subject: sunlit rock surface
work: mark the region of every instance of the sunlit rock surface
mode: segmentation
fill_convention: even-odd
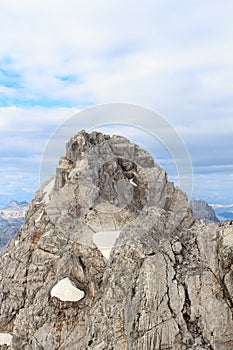
[[[30,205],[22,231],[13,239],[0,257],[0,334],[9,334],[13,337],[7,349],[16,350],[22,349],[29,350],[161,350],[209,349],[224,350],[233,349],[233,324],[232,317],[233,295],[233,227],[230,222],[222,226],[215,224],[206,225],[194,219],[185,194],[168,182],[165,171],[157,166],[149,154],[119,135],[111,137],[97,133],[87,134],[82,130],[67,143],[66,154],[60,159],[56,175],[39,189]],[[71,288],[77,297],[67,298]],[[58,290],[68,294],[58,297]],[[107,256],[102,249],[108,249]]]

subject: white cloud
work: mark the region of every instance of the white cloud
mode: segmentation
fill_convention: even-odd
[[[224,4],[211,1],[202,2],[190,1],[186,4],[177,2],[174,6],[173,1],[158,1],[134,2],[130,0],[126,3],[122,1],[93,1],[88,7],[86,1],[58,1],[54,7],[43,0],[33,2],[33,6],[27,1],[20,2],[20,7],[11,1],[0,5],[3,21],[1,21],[1,33],[8,33],[6,41],[5,35],[0,50],[2,57],[11,58],[3,66],[20,74],[21,88],[17,90],[20,99],[33,99],[45,97],[52,99],[65,99],[76,105],[85,99],[95,103],[111,102],[117,100],[163,108],[169,103],[173,107],[179,104],[201,103],[204,105],[209,102],[228,95],[232,85],[230,73],[233,68],[232,23],[230,15],[233,5],[228,2]],[[76,77],[76,81],[68,84],[58,78],[63,75]]]
[[[63,0],[46,2],[45,0],[23,1],[8,0],[0,3],[1,18],[0,27],[0,96],[0,119],[2,151],[4,156],[2,166],[12,162],[12,168],[18,160],[18,170],[28,166],[28,162],[39,164],[39,160],[48,139],[56,128],[79,109],[89,105],[110,102],[124,102],[142,105],[149,107],[165,115],[181,134],[188,146],[198,171],[224,171],[224,165],[233,163],[230,151],[233,146],[230,136],[233,131],[233,106],[232,102],[233,78],[233,28],[232,15],[233,5],[232,1],[202,0],[178,1],[166,0],[152,1],[94,0],[89,3],[83,0]],[[22,161],[22,157],[28,157],[28,161]],[[72,108],[58,108],[61,106],[69,106]]]
[[[57,127],[65,120],[77,110],[73,109],[57,108],[56,109],[39,107],[29,108],[18,108],[13,106],[9,107],[0,108],[0,126],[1,150],[0,155],[1,159],[0,168],[0,188],[1,196],[6,196],[5,203],[0,202],[0,206],[13,199],[17,198],[30,200],[33,193],[39,186],[39,180],[40,164],[43,151],[49,139]]]
[[[36,193],[34,192],[38,189],[34,188],[22,188],[23,191],[29,193]]]
[[[218,204],[210,204],[210,206],[213,206],[215,208],[233,208],[233,204],[224,204],[226,205]]]
[[[65,121],[68,118],[78,111],[77,109],[57,107],[58,108],[45,108],[42,106],[27,108],[23,108],[12,106],[8,107],[0,107],[0,122],[3,124],[7,131],[11,130],[15,130],[15,124],[23,125],[23,127],[33,128],[35,129],[39,126],[40,128],[43,124],[45,125],[49,124],[58,125]]]

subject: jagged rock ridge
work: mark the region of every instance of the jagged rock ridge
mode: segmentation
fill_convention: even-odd
[[[230,222],[220,228],[217,224],[206,225],[193,218],[186,195],[167,181],[165,171],[157,166],[149,154],[119,135],[111,137],[98,133],[87,134],[83,131],[72,138],[67,145],[65,156],[61,158],[56,175],[39,189],[28,210],[24,227],[15,239],[11,241],[1,257],[0,294],[1,307],[0,318],[0,340],[8,336],[8,349],[45,350],[113,350],[205,349],[228,350],[233,348],[232,298],[233,294],[233,227]],[[95,237],[103,231],[111,236],[111,232],[120,232],[108,260],[103,255],[101,251],[105,244],[97,246]]]
[[[8,210],[9,212],[12,211],[12,215],[15,217],[17,216],[13,215],[13,211],[17,212],[20,217],[22,216],[20,214],[27,210],[29,203],[26,201],[21,201],[13,200],[9,203],[2,209],[4,212]]]
[[[194,217],[195,217],[202,220],[205,223],[216,223],[220,222],[215,213],[214,209],[206,202],[202,200],[193,200],[190,202],[192,209],[192,210]]]

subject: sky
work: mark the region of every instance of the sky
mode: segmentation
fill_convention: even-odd
[[[40,183],[40,167],[46,145],[57,130],[76,113],[97,105],[112,103],[124,103],[142,106],[158,113],[170,124],[183,140],[191,157],[193,172],[193,198],[200,198],[212,203],[233,204],[232,188],[233,172],[233,23],[233,0],[181,0],[133,0],[56,0],[22,0],[18,2],[14,0],[0,1],[0,135],[1,139],[0,154],[0,207],[12,199],[30,200]],[[176,175],[169,166],[169,160],[165,157],[161,161],[162,166],[168,165],[168,178],[175,179]],[[163,158],[157,153],[153,154],[156,158]]]

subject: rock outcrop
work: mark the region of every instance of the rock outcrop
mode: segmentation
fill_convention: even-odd
[[[0,259],[0,343],[4,349],[47,350],[164,350],[207,349],[226,350],[233,349],[233,225],[229,222],[221,227],[215,224],[206,225],[194,219],[185,194],[168,182],[165,171],[157,166],[149,154],[119,135],[111,137],[98,133],[87,134],[83,131],[72,138],[67,145],[65,156],[61,158],[56,175],[39,189],[28,210],[24,227],[8,245]],[[108,260],[104,255],[104,249],[108,249],[110,253]]]
[[[203,221],[205,223],[217,223],[221,221],[218,219],[214,210],[208,203],[202,200],[192,200],[190,204],[191,204],[191,206],[193,214],[194,217],[199,219]]]

